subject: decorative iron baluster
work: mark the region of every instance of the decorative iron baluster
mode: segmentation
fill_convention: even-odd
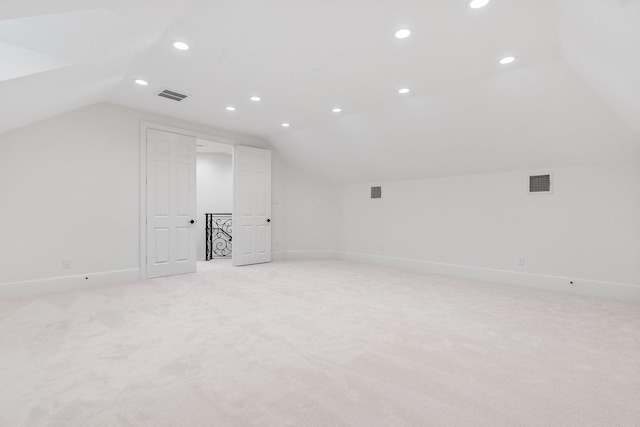
[[[205,216],[206,220],[206,249],[205,260],[208,261],[212,259],[212,231],[213,233],[212,224],[212,214],[206,212]]]
[[[210,260],[214,257],[226,257],[232,255],[232,214],[228,213],[206,213],[206,260]]]

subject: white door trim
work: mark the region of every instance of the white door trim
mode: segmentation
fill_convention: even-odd
[[[147,229],[146,225],[147,215],[147,187],[146,183],[147,173],[147,149],[146,145],[147,135],[147,130],[151,129],[185,135],[201,139],[214,141],[233,146],[234,152],[238,141],[222,136],[213,134],[209,134],[191,130],[147,121],[140,121],[139,150],[139,155],[140,161],[139,168],[140,172],[139,181],[139,194],[140,198],[139,213],[139,258],[140,280],[147,280],[147,265],[146,261],[147,253]]]

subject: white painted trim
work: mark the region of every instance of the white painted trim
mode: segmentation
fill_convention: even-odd
[[[139,182],[139,197],[140,201],[139,210],[139,262],[140,280],[143,280],[147,278],[146,259],[147,250],[146,243],[146,217],[147,195],[147,186],[146,182],[147,170],[147,164],[146,135],[148,127],[147,123],[141,120],[140,127],[140,133],[139,156],[140,160],[139,169],[140,173]]]
[[[140,141],[139,152],[140,163],[139,167],[140,173],[139,182],[140,187],[139,224],[139,279],[144,281],[147,277],[146,260],[147,255],[146,236],[146,215],[147,195],[146,186],[147,164],[146,141],[147,130],[152,129],[194,137],[198,139],[208,140],[230,145],[233,147],[232,154],[232,160],[235,154],[235,149],[237,141],[229,138],[217,135],[204,133],[187,129],[141,120],[139,140]]]
[[[0,298],[18,298],[79,290],[84,290],[107,285],[121,283],[130,283],[139,281],[140,273],[138,268],[119,270],[104,272],[82,274],[58,277],[0,284]]]
[[[146,129],[156,129],[156,130],[179,134],[192,137],[199,139],[235,146],[237,145],[237,141],[233,139],[213,134],[209,134],[178,127],[166,125],[149,121],[141,120],[141,129],[145,129],[144,135],[146,135]]]
[[[579,295],[603,297],[627,301],[640,302],[640,285],[598,281],[581,278],[546,275],[453,264],[448,264],[412,259],[398,258],[349,252],[336,252],[337,258],[346,261],[378,265],[420,272],[466,278],[542,289]]]

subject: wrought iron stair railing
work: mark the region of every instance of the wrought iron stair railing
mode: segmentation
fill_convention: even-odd
[[[232,253],[232,213],[205,213],[206,225],[206,261],[210,260],[215,257],[229,257]]]

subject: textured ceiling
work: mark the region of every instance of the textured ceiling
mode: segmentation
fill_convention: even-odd
[[[0,2],[0,54],[3,58],[0,74],[0,132],[98,102],[110,102],[263,137],[288,161],[309,172],[335,182],[377,181],[488,172],[623,159],[640,154],[640,0],[492,0],[485,9],[468,9],[465,0],[323,1],[289,0],[255,1],[117,0],[33,0]],[[191,95],[179,104],[154,96],[165,87]],[[393,37],[395,29],[411,27],[413,35],[401,41]],[[182,53],[170,45],[171,40],[186,40],[192,48]],[[505,55],[518,55],[517,62],[505,66],[497,63]],[[143,88],[132,83],[135,78],[147,79],[151,84]],[[396,93],[404,85],[413,89],[407,96]],[[263,98],[259,103],[248,100],[253,94]],[[330,112],[336,105],[344,110],[338,114]],[[291,123],[291,128],[281,128],[282,121]]]

